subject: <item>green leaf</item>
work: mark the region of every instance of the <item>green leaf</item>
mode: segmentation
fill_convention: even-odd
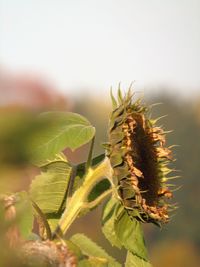
[[[105,250],[100,247],[86,236],[82,234],[75,234],[71,239],[72,242],[81,249],[82,253],[87,256],[93,258],[99,258],[100,261],[105,264],[105,260],[107,260],[108,264],[107,266],[110,267],[117,267],[121,266],[117,261],[106,253]],[[103,265],[98,265],[101,266]],[[88,266],[90,266],[89,264]],[[94,266],[93,264],[92,266]],[[105,266],[104,264],[103,266]]]
[[[20,193],[16,193],[16,205],[15,203],[16,213],[18,218],[17,222],[18,228],[19,226],[20,233],[24,239],[27,239],[31,233],[32,231],[34,217],[33,214],[32,204],[26,192],[18,192]]]
[[[120,105],[123,101],[123,98],[121,90],[121,85],[119,82],[118,91],[118,101]]]
[[[95,133],[95,129],[86,118],[78,114],[69,112],[47,112],[41,114],[38,119],[39,123],[43,124],[45,122],[48,126],[41,133],[41,131],[32,138],[32,144],[30,148],[32,150],[33,158],[34,162],[39,160],[46,159],[50,159],[50,160],[54,158],[56,154],[67,148],[74,150],[87,143],[93,138]]]
[[[106,204],[104,207],[103,211],[102,220],[102,231],[107,239],[108,239],[112,246],[115,246],[121,249],[121,244],[115,232],[115,223],[116,215],[115,213],[116,209],[120,203],[119,202],[117,199],[113,198],[111,198]]]
[[[90,259],[85,259],[78,262],[78,267],[95,267],[93,266],[98,267],[108,267],[109,265],[108,266],[108,261],[105,259],[94,258]]]
[[[139,257],[138,257],[130,252],[128,252],[127,255],[125,266],[126,267],[152,267],[152,265],[148,262],[144,260]]]
[[[86,258],[82,253],[79,247],[72,242],[73,241],[67,240],[62,240],[66,243],[68,250],[69,248],[69,251],[73,252],[73,253],[75,256],[78,262]]]
[[[47,217],[48,223],[50,227],[52,234],[54,232],[58,224],[59,221],[60,215],[59,218],[55,218],[58,216],[55,214],[50,214],[51,217],[56,216],[53,218],[49,218],[47,214]]]
[[[141,227],[141,223],[138,220],[130,218],[126,210],[125,210],[122,205],[118,210],[117,214],[116,215],[115,228],[115,232],[122,245],[128,250],[138,256],[146,260],[147,260],[147,252],[143,236],[143,232]]]
[[[112,102],[112,106],[114,110],[115,109],[117,108],[117,102],[113,95],[112,91],[112,87],[111,86],[110,93],[111,98]]]
[[[61,161],[67,162],[67,161],[66,157],[64,153],[60,152],[50,159],[46,158],[47,159],[41,159],[43,158],[39,159],[39,158],[33,162],[34,164],[35,165],[40,168],[44,167],[52,163],[53,162],[63,162]]]
[[[33,200],[39,207],[43,213],[54,213],[58,212],[64,201],[72,169],[69,163],[65,161],[53,161],[47,165],[42,167],[42,171],[40,175],[36,176],[31,185],[30,191],[30,195]]]

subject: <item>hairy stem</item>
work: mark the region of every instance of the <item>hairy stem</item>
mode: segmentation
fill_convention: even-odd
[[[110,161],[107,157],[103,162],[98,165],[95,169],[89,169],[85,177],[85,179],[81,187],[77,190],[69,201],[65,210],[58,224],[58,226],[53,236],[60,235],[60,234],[65,235],[68,229],[73,222],[77,217],[82,209],[86,208],[88,203],[90,207],[90,205],[87,201],[89,195],[91,191],[97,183],[106,178],[110,180],[111,182],[112,178],[112,169],[110,165]],[[106,194],[103,196],[105,197],[108,195]],[[102,198],[99,200],[102,201]]]

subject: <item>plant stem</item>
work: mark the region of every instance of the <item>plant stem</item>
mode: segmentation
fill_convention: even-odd
[[[95,136],[94,136],[91,141],[90,149],[89,152],[88,157],[85,168],[86,170],[86,174],[87,172],[91,166],[92,158],[93,151],[95,139]]]
[[[107,190],[98,197],[93,201],[91,202],[85,203],[85,207],[84,205],[83,207],[91,209],[100,204],[103,199],[104,201],[105,197],[107,197],[109,194],[113,193],[113,188]]]
[[[64,208],[65,203],[67,203],[71,197],[73,188],[74,182],[76,176],[77,170],[77,166],[72,166],[72,170],[71,172],[69,181],[67,187],[65,194],[59,209],[58,212],[58,214],[62,212]]]
[[[32,200],[31,199],[33,207],[36,211],[42,220],[43,223],[46,231],[47,239],[51,240],[52,239],[52,235],[50,226],[49,225],[48,220],[47,220],[45,215],[36,203]]]
[[[109,159],[107,158],[102,162],[94,169],[89,169],[85,177],[85,179],[81,187],[74,193],[72,197],[69,201],[65,210],[58,224],[58,226],[54,234],[54,237],[60,234],[65,235],[68,229],[73,222],[79,214],[82,209],[87,208],[91,205],[89,204],[87,200],[89,195],[91,191],[97,183],[106,178],[110,181],[112,180],[112,170]],[[104,194],[104,197],[106,197],[108,192]],[[102,201],[102,198],[100,198],[99,201]]]

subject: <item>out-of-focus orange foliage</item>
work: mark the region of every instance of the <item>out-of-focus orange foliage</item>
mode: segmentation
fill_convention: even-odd
[[[69,108],[69,102],[66,97],[54,89],[51,85],[39,78],[29,75],[18,75],[8,74],[4,72],[0,72],[0,107],[7,110],[23,110],[25,109],[31,111],[56,110],[65,110]]]

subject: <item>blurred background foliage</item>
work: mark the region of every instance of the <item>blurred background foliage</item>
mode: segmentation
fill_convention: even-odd
[[[169,267],[173,266],[180,267],[198,267],[200,259],[198,252],[200,248],[199,222],[200,220],[199,204],[200,198],[200,170],[199,166],[200,142],[200,95],[194,99],[182,99],[165,93],[157,95],[145,95],[145,100],[148,104],[159,103],[163,103],[153,108],[151,117],[155,118],[167,114],[168,116],[164,118],[159,122],[167,130],[175,130],[168,134],[168,145],[179,145],[173,149],[176,160],[175,168],[180,171],[181,178],[174,181],[178,186],[182,185],[181,189],[175,192],[174,202],[178,202],[179,208],[173,215],[171,222],[160,230],[156,227],[152,225],[144,226],[146,240],[149,251],[151,261],[155,267]],[[102,143],[107,141],[107,127],[109,115],[111,108],[111,102],[108,95],[101,99],[92,97],[86,94],[75,99],[71,99],[66,96],[61,94],[54,90],[49,90],[48,86],[44,86],[40,81],[27,80],[27,78],[15,82],[19,85],[13,87],[13,80],[11,85],[9,80],[0,83],[0,91],[1,95],[0,108],[0,147],[1,151],[0,158],[0,193],[5,193],[19,190],[26,189],[31,180],[38,171],[29,164],[29,154],[27,150],[27,146],[35,132],[41,131],[44,126],[34,124],[34,116],[41,111],[62,110],[77,112],[83,115],[95,126],[97,131],[95,144],[94,155],[97,155],[103,152]],[[120,252],[110,246],[101,233],[101,206],[86,216],[77,220],[72,227],[68,234],[69,235],[76,232],[84,232],[91,238],[104,247],[119,259],[123,261],[124,257],[124,251]],[[85,159],[88,151],[87,145],[73,153],[66,149],[66,153],[70,160],[74,162],[80,162]]]

